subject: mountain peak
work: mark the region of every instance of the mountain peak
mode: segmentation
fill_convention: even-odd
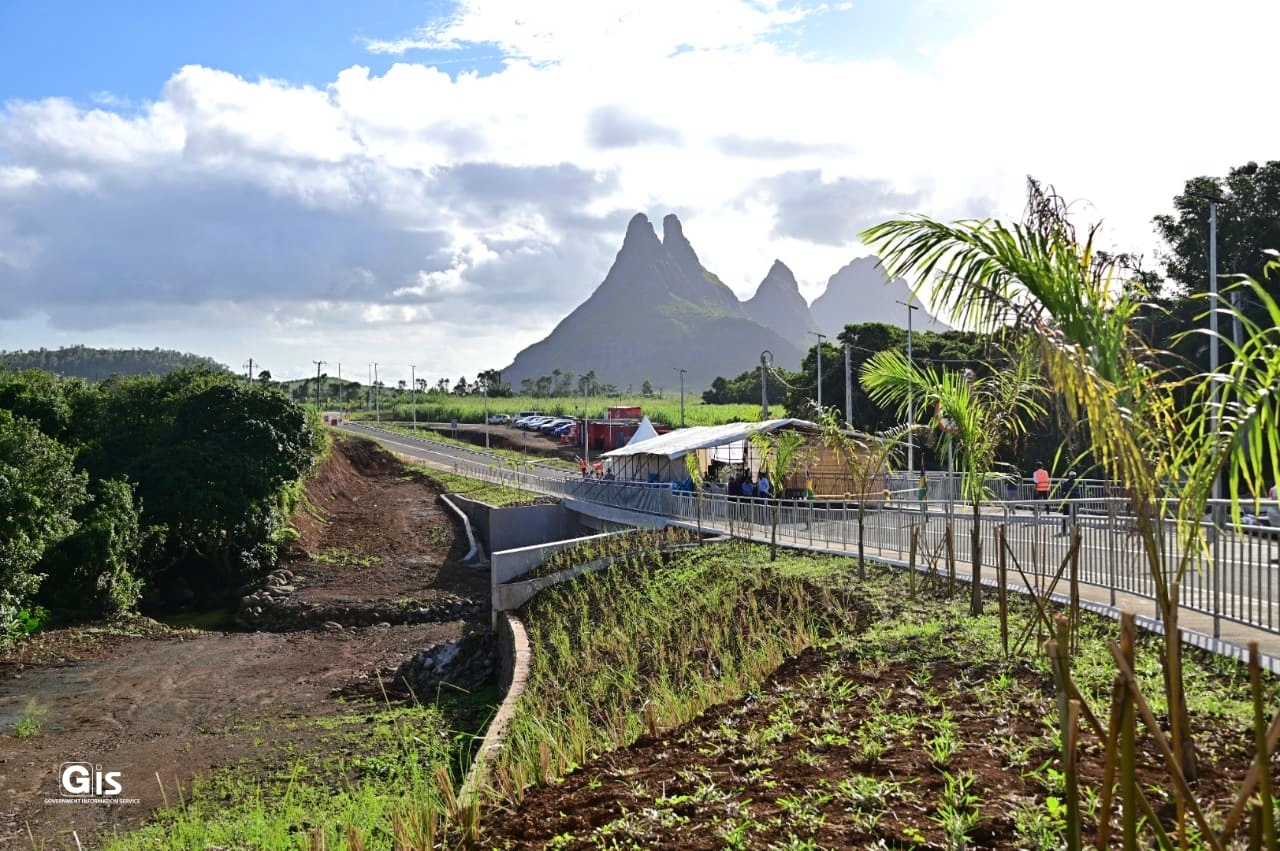
[[[629,245],[657,242],[657,237],[654,229],[648,217],[643,213],[637,213],[630,219],[622,245],[624,249]]]
[[[673,242],[688,242],[684,236],[681,223],[675,214],[667,214],[663,219],[663,244],[670,248]]]
[[[775,260],[753,296],[743,304],[745,312],[758,323],[772,329],[803,351],[807,349],[809,343],[808,334],[818,328],[801,293],[793,272],[781,260]]]
[[[779,288],[799,293],[799,285],[791,269],[780,260],[775,259],[766,276],[762,281],[757,291],[758,296],[759,290],[767,287],[772,288]]]

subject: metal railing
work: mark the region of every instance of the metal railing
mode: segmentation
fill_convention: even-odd
[[[776,507],[778,542],[814,549],[854,551],[860,536],[869,555],[905,562],[916,533],[920,563],[945,568],[946,527],[951,525],[956,562],[969,566],[975,518],[972,505],[959,500],[958,476],[930,472],[928,502],[920,503],[907,475],[889,477],[890,499],[859,506],[854,502],[761,499],[705,492],[699,495],[663,484],[608,480],[535,465],[501,463],[494,456],[448,446],[434,461],[465,476],[551,496],[696,523],[741,536],[765,538],[771,534]],[[1002,533],[1011,579],[1020,573],[1033,588],[1046,589],[1062,571],[1076,530],[1081,542],[1076,567],[1078,582],[1109,590],[1111,606],[1119,593],[1155,600],[1155,585],[1146,552],[1135,530],[1129,502],[1104,483],[1083,482],[1077,500],[1035,499],[1030,491],[992,498],[980,504],[976,525],[986,576],[992,576]],[[1185,563],[1180,580],[1180,606],[1213,617],[1213,636],[1220,637],[1220,620],[1232,621],[1280,635],[1280,526],[1229,524],[1230,507],[1224,500],[1215,506],[1216,527],[1205,518],[1205,546],[1187,552],[1179,551],[1176,524],[1167,519],[1154,528],[1161,555],[1159,570],[1170,571]],[[1259,505],[1280,518],[1280,503],[1263,501]],[[411,438],[430,451],[431,440]]]

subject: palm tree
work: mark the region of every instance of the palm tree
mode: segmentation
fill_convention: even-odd
[[[858,521],[857,563],[859,580],[865,580],[865,513],[869,495],[883,478],[884,471],[899,457],[902,445],[914,431],[919,431],[920,427],[897,426],[872,435],[860,434],[841,424],[840,417],[835,407],[818,408],[817,419],[822,431],[822,443],[834,451],[848,469],[850,485],[857,491]]]
[[[771,530],[770,561],[777,561],[777,530],[779,525],[781,501],[779,494],[787,477],[792,474],[806,456],[804,434],[791,430],[770,433],[751,429],[749,439],[760,452],[763,472],[767,472],[773,488],[768,498],[772,501],[771,510]]]
[[[1216,373],[1193,375],[1164,366],[1174,360],[1170,353],[1151,349],[1139,331],[1146,291],[1126,275],[1118,260],[1095,250],[1096,225],[1079,239],[1061,199],[1031,182],[1027,219],[1018,225],[986,220],[945,223],[921,215],[885,222],[866,231],[862,239],[878,253],[888,275],[932,279],[936,302],[953,306],[954,323],[988,333],[1014,325],[1037,340],[1048,384],[1061,396],[1069,418],[1084,427],[1092,453],[1103,470],[1129,494],[1158,610],[1166,624],[1162,662],[1172,745],[1187,779],[1199,774],[1182,679],[1177,587],[1197,554],[1206,551],[1206,532],[1201,523],[1216,480],[1225,474],[1237,520],[1239,492],[1264,493],[1267,474],[1280,466],[1280,452],[1272,438],[1280,421],[1280,395],[1272,392],[1280,377],[1280,307],[1255,280],[1239,281],[1266,310],[1270,325],[1261,326],[1239,316],[1249,335],[1238,350],[1230,340],[1210,339],[1210,345],[1225,344],[1232,356]],[[1221,302],[1209,306],[1232,319],[1240,313]],[[1177,547],[1163,546],[1167,534],[1173,534]],[[1166,528],[1166,511],[1175,521]]]
[[[898,406],[898,415],[905,415],[912,400],[924,402],[925,410],[933,409],[940,428],[939,448],[955,461],[955,471],[961,473],[960,492],[972,512],[971,547],[972,577],[970,611],[975,618],[982,613],[980,512],[982,503],[987,500],[986,484],[998,465],[994,459],[999,448],[1026,433],[1026,423],[1043,417],[1045,390],[1035,353],[1027,344],[1007,360],[1007,367],[980,378],[971,369],[958,372],[917,366],[896,350],[882,350],[863,364],[859,380],[873,403]],[[948,516],[947,536],[953,533]]]

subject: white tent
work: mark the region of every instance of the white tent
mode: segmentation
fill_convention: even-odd
[[[638,443],[658,436],[649,418],[644,416],[636,430],[628,441],[624,446],[631,446]]]
[[[698,455],[699,467],[705,471],[712,459],[725,463],[740,464],[754,471],[759,468],[758,454],[750,444],[749,439],[752,432],[772,432],[782,428],[792,428],[816,434],[820,428],[812,422],[790,418],[747,423],[733,423],[715,426],[698,426],[680,429],[639,441],[634,438],[626,445],[602,454],[621,479],[656,482],[679,481],[687,475],[684,456],[692,452]]]

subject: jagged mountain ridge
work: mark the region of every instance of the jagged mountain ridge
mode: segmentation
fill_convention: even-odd
[[[949,326],[932,315],[926,306],[913,296],[910,284],[903,278],[890,279],[874,255],[854,259],[830,277],[823,292],[810,305],[810,310],[822,333],[833,337],[841,332],[846,324],[856,323],[879,322],[906,328],[908,308],[902,303],[912,303],[920,307],[912,313],[911,325],[916,330],[939,332],[950,330]]]
[[[759,363],[762,351],[770,351],[776,366],[797,369],[805,353],[817,340],[810,333],[819,330],[833,338],[846,324],[869,321],[905,322],[854,304],[859,297],[872,308],[906,299],[911,292],[904,281],[876,287],[847,272],[855,261],[829,280],[827,291],[808,306],[790,269],[777,260],[750,299],[743,301],[700,262],[676,215],[665,215],[661,240],[645,213],[637,213],[629,222],[622,245],[606,275],[590,297],[561,320],[547,337],[521,351],[502,374],[514,386],[562,369],[581,374],[593,369],[602,382],[637,391],[646,379],[657,387],[674,387],[679,380],[675,370],[685,369],[685,391],[697,394],[717,376],[735,376]],[[880,285],[886,280],[874,257],[869,282]],[[828,299],[835,284],[839,295]]]

